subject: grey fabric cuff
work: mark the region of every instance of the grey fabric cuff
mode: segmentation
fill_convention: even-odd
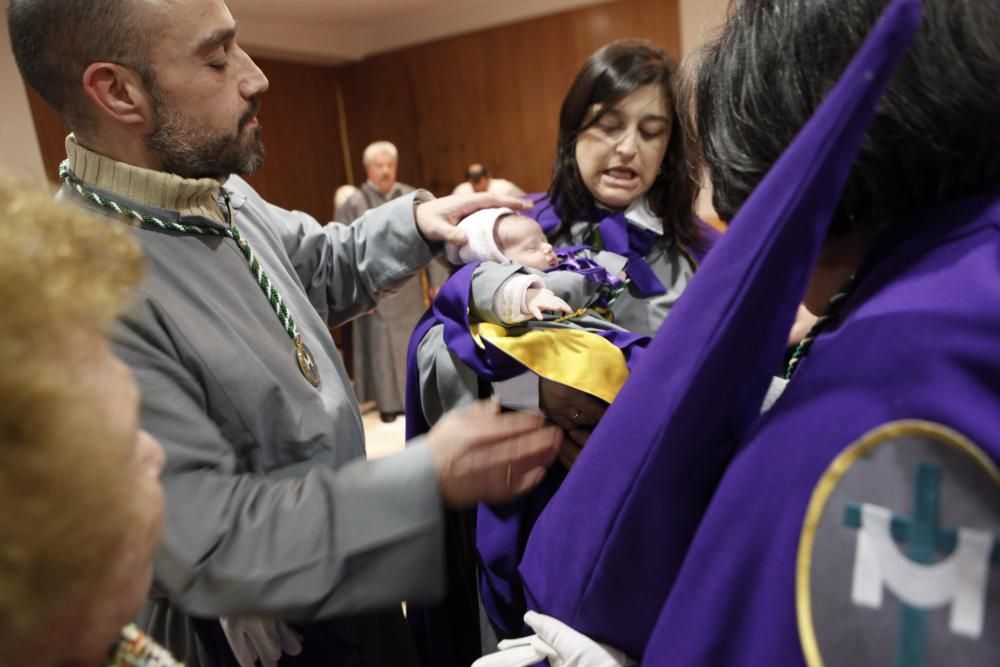
[[[425,238],[423,234],[419,229],[416,219],[416,206],[437,199],[432,193],[425,189],[421,188],[404,197],[397,198],[413,202],[411,204],[413,212],[413,227],[422,242],[426,245],[433,256],[438,256],[444,252],[445,244],[442,242],[434,242]]]

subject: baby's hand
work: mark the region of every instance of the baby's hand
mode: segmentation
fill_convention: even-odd
[[[525,305],[527,309],[535,318],[540,320],[544,319],[543,311],[556,311],[566,313],[571,313],[572,309],[565,301],[558,297],[550,290],[546,288],[532,287],[527,290],[525,297]]]

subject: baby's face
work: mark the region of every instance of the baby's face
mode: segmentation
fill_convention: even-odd
[[[544,270],[554,267],[558,264],[558,259],[539,224],[533,219],[518,215],[508,215],[499,220],[494,228],[495,238],[499,250],[507,259],[518,263],[523,266],[540,270]]]

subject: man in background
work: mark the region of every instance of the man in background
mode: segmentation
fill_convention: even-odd
[[[461,183],[454,189],[452,194],[466,194],[474,192],[485,192],[503,196],[522,197],[526,194],[517,186],[505,179],[491,177],[487,168],[480,162],[469,165],[466,171],[466,181]]]
[[[393,295],[383,299],[376,309],[352,322],[351,340],[354,384],[358,399],[363,403],[373,400],[383,422],[391,422],[403,414],[405,405],[406,353],[410,335],[429,303],[430,291],[447,278],[447,270],[434,261],[429,268],[407,282]],[[414,191],[412,186],[397,181],[398,149],[389,141],[377,141],[367,146],[363,154],[363,162],[368,178],[347,200],[336,214],[336,221],[348,224],[360,218],[366,211]]]
[[[364,212],[404,195],[414,192],[415,187],[397,181],[398,159],[398,151],[395,145],[388,141],[377,141],[368,145],[363,152],[363,164],[368,179],[346,201],[337,213],[336,221],[349,224],[360,217]]]

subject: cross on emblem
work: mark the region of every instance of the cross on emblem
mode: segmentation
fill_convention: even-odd
[[[981,633],[985,594],[990,565],[1000,565],[1000,542],[991,534],[968,528],[949,529],[938,526],[940,498],[941,467],[921,462],[917,465],[912,517],[898,516],[879,506],[847,503],[842,521],[846,526],[859,529],[852,596],[856,605],[880,608],[883,585],[901,598],[902,606],[895,662],[896,667],[922,667],[925,663],[926,632],[928,609],[951,604],[951,629],[953,633],[978,638]],[[905,546],[905,558],[899,558],[897,543]],[[935,564],[935,553],[941,553],[946,559]],[[879,537],[878,527],[883,528],[883,540]],[[886,561],[892,561],[892,566],[886,567]]]

